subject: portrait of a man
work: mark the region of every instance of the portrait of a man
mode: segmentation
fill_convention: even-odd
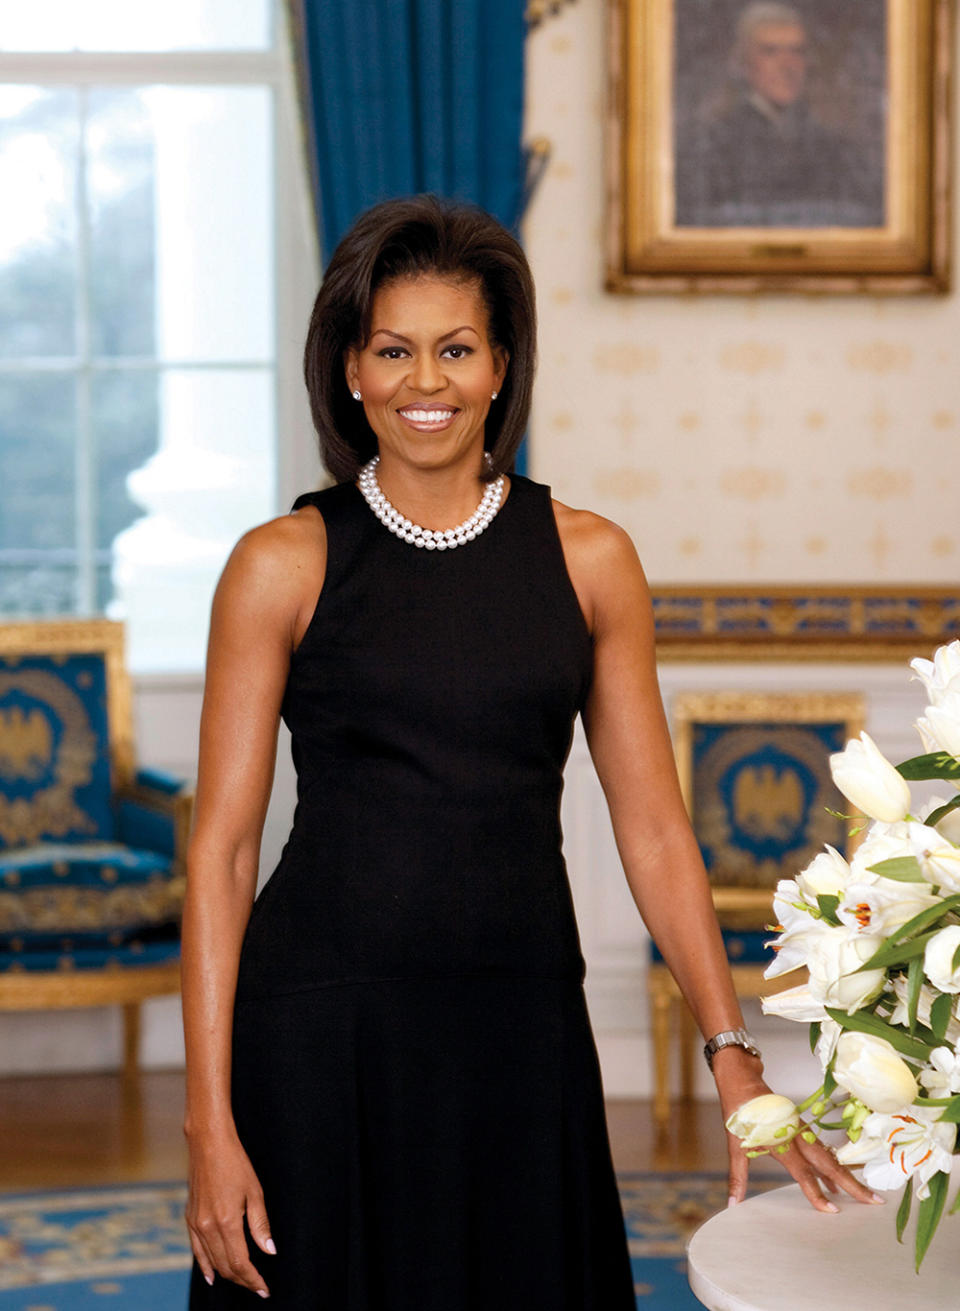
[[[855,6],[812,0],[796,4],[754,0],[746,4],[717,0],[677,0],[676,9],[674,120],[675,128],[675,225],[694,227],[878,227],[884,224],[884,180],[885,28],[883,3],[861,0]]]

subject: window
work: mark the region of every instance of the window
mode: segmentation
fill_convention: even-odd
[[[197,670],[203,666],[211,591],[231,545],[246,528],[276,513],[278,464],[277,251],[278,180],[292,171],[278,156],[294,158],[299,144],[277,102],[290,77],[275,0],[165,0],[162,5],[131,5],[128,0],[0,0],[0,299],[0,612],[9,616],[103,613],[126,621],[129,664],[136,670]]]

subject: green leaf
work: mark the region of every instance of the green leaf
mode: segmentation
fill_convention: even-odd
[[[960,779],[960,761],[946,752],[940,751],[911,758],[895,767],[904,779],[911,781],[930,779]]]
[[[917,1025],[917,1014],[920,992],[924,977],[922,960],[919,955],[910,960],[907,979],[907,1014],[909,1034],[915,1036]]]
[[[909,920],[886,939],[884,944],[873,957],[860,968],[879,968],[878,958],[892,947],[905,942],[937,923],[948,914],[960,907],[960,895],[954,894],[945,898],[936,905],[925,909]]]
[[[938,996],[932,1004],[930,1014],[931,1028],[938,1041],[944,1041],[951,1014],[954,999],[952,995],[944,993]]]
[[[842,1010],[826,1007],[827,1014],[846,1030],[861,1032],[884,1039],[903,1055],[915,1061],[926,1061],[934,1047],[918,1038],[912,1037],[900,1028],[889,1025],[877,1016],[862,1012],[856,1012],[850,1016]]]
[[[950,801],[939,807],[929,814],[924,822],[927,826],[934,826],[950,812],[960,807],[960,794]]]
[[[822,1027],[821,1022],[812,1022],[809,1027],[809,1043],[811,1052],[815,1052],[816,1046],[820,1036]]]
[[[839,904],[840,899],[838,895],[830,894],[819,894],[816,899],[822,916],[825,921],[833,926],[840,926],[840,921],[836,914]]]
[[[943,1111],[938,1119],[948,1123],[960,1123],[960,1094],[950,1099],[948,1106]]]
[[[949,1175],[939,1170],[929,1181],[929,1195],[919,1203],[917,1212],[916,1257],[915,1269],[919,1272],[920,1266],[935,1232],[943,1211],[947,1192]]]
[[[823,1087],[823,1095],[824,1099],[829,1098],[837,1088],[837,1083],[833,1073],[833,1061],[825,1072]]]
[[[960,1211],[960,1190],[959,1190],[949,1211],[948,1214],[952,1215]]]
[[[959,944],[952,958],[951,971],[955,971],[960,963],[960,946]]]
[[[896,1230],[898,1242],[902,1243],[904,1232],[910,1215],[913,1187],[913,1181],[911,1177],[907,1182],[896,1216]]]
[[[927,943],[940,929],[934,929],[918,937],[903,943],[888,943],[880,948],[853,973],[862,972],[871,969],[885,969],[904,964],[916,957],[923,955]]]
[[[912,856],[887,859],[869,867],[870,871],[890,880],[913,883],[926,883],[918,858]]]

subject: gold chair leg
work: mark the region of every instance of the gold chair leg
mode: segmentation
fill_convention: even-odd
[[[124,1022],[124,1051],[123,1074],[124,1081],[128,1084],[136,1082],[139,1069],[140,1023],[140,1002],[123,1004]]]
[[[670,1085],[669,1081],[671,996],[666,990],[658,989],[651,994],[651,1023],[655,1080],[653,1106],[654,1123],[658,1132],[664,1132],[669,1124],[670,1112]]]
[[[692,1014],[685,1002],[680,1001],[681,1019],[679,1027],[679,1039],[681,1047],[681,1086],[683,1100],[688,1103],[692,1101],[694,1093],[694,1060],[698,1031]]]

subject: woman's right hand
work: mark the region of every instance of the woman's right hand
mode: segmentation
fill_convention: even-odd
[[[261,1186],[247,1154],[235,1132],[215,1136],[208,1134],[189,1140],[190,1173],[188,1198],[185,1216],[194,1255],[207,1282],[212,1284],[216,1273],[266,1297],[270,1296],[264,1278],[250,1260],[243,1224],[244,1213],[253,1239],[264,1252],[275,1254]]]

